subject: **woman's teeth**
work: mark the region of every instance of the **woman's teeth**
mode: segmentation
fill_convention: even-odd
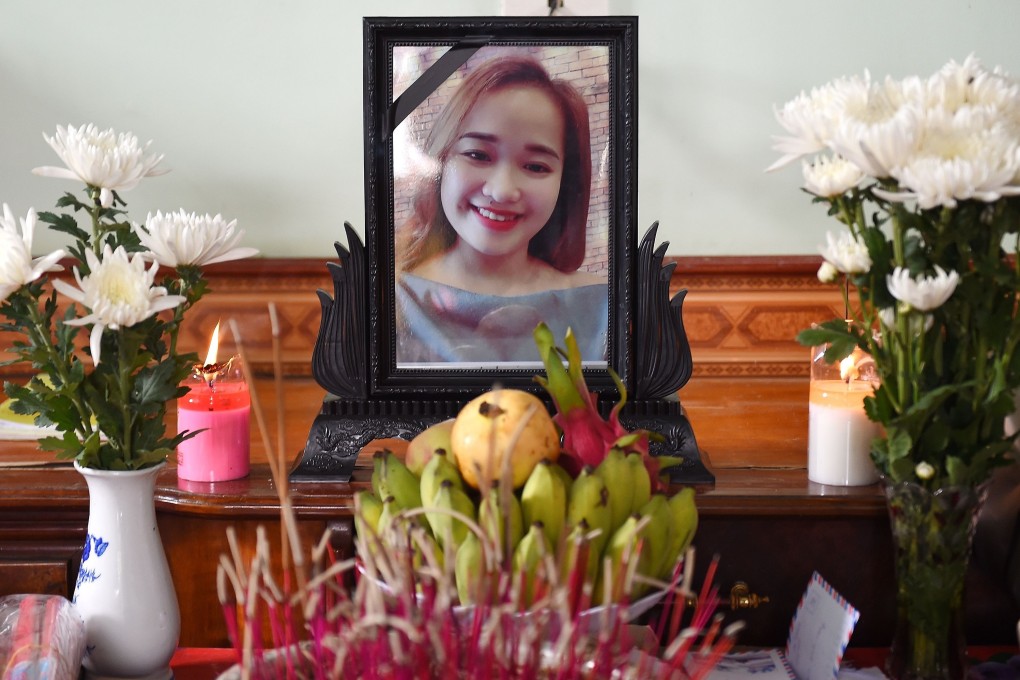
[[[515,215],[507,214],[502,214],[496,213],[484,208],[478,207],[477,210],[483,217],[496,221],[509,221],[515,218]]]

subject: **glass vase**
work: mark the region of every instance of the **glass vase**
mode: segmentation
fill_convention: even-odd
[[[965,678],[964,587],[977,517],[984,500],[985,487],[946,487],[932,490],[911,482],[893,483],[883,478],[892,532],[895,566],[897,617],[892,644],[885,671],[894,680],[911,680],[960,679]]]

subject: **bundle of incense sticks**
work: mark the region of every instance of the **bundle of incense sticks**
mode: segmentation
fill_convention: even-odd
[[[75,680],[79,675],[82,655],[85,649],[85,630],[80,618],[69,601],[61,596],[22,594],[0,597],[0,677],[5,679],[30,678],[41,680]]]

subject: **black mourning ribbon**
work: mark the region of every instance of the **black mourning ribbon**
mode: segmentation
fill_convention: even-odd
[[[467,36],[448,50],[438,59],[417,79],[383,112],[382,141],[386,142],[394,129],[416,108],[476,52],[492,40],[492,36]]]

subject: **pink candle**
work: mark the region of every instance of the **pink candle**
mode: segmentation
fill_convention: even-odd
[[[197,369],[185,383],[191,390],[178,400],[178,432],[203,430],[177,447],[178,478],[192,481],[211,482],[237,479],[248,475],[250,463],[250,438],[249,429],[250,397],[248,387],[241,374],[238,356],[223,364],[212,366],[223,370],[210,372],[210,364]]]

